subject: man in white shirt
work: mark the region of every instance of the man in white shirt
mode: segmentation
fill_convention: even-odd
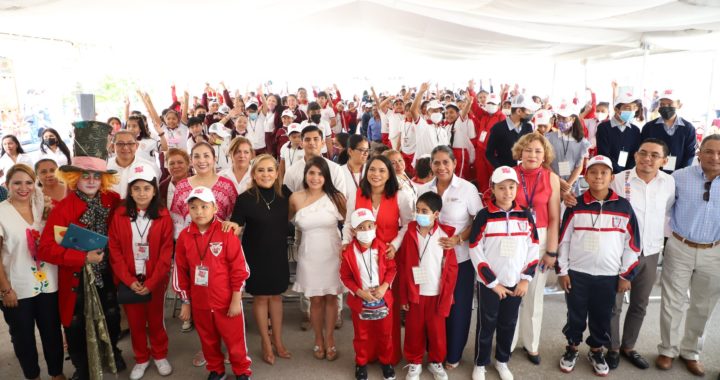
[[[636,167],[617,174],[609,187],[619,195],[629,200],[637,218],[641,235],[642,251],[638,261],[636,277],[632,281],[632,288],[628,310],[624,322],[622,337],[620,333],[620,323],[624,293],[618,293],[611,323],[611,347],[606,356],[606,360],[610,369],[617,368],[621,354],[637,367],[646,370],[650,365],[634,348],[643,322],[651,291],[655,282],[659,255],[664,243],[664,226],[675,199],[675,179],[660,169],[668,162],[669,147],[661,140],[650,138],[643,141],[635,155]]]
[[[140,163],[146,164],[154,169],[156,181],[159,183],[160,171],[156,164],[136,156],[136,152],[138,148],[138,143],[134,135],[129,130],[119,130],[114,136],[113,141],[114,149],[116,153],[115,157],[110,159],[107,166],[109,170],[116,170],[118,175],[119,182],[112,187],[113,191],[117,192],[122,199],[126,198],[129,177],[130,177],[133,164]]]
[[[315,125],[322,131],[324,139],[324,144],[321,148],[321,154],[327,157],[329,152],[332,152],[332,137],[333,137],[331,124],[325,120],[322,115],[322,109],[319,103],[315,102],[312,102],[308,105],[307,112],[309,119],[304,121],[300,124],[301,130],[310,125]]]

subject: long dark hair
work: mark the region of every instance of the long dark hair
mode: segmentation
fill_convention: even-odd
[[[137,138],[138,142],[140,140],[146,139],[151,137],[146,123],[144,118],[141,116],[132,115],[128,117],[128,122],[132,121],[136,121],[137,122],[140,129],[140,132]],[[128,128],[126,122],[126,129]]]
[[[59,133],[55,129],[51,128],[46,128],[43,132],[41,136],[48,132],[52,133],[55,137],[57,141],[57,146],[66,157],[69,164],[71,161],[71,156],[70,151],[66,144],[60,137]],[[40,145],[40,149],[42,153],[47,153],[46,146],[43,141]]]
[[[582,125],[578,116],[576,115],[572,115],[574,120],[571,130],[571,136],[578,142],[582,141],[584,137],[584,133]]]
[[[332,201],[338,210],[340,214],[344,216],[346,213],[346,206],[344,196],[333,184],[328,164],[323,157],[318,156],[310,159],[306,164],[303,175],[303,188],[308,190],[307,177],[307,173],[311,167],[315,167],[319,169],[324,179],[324,183],[322,189]]]
[[[161,200],[158,186],[155,180],[148,182],[147,183],[151,184],[154,190],[154,195],[150,202],[146,211],[146,217],[151,220],[159,218],[161,209],[165,208],[165,206]],[[128,184],[127,192],[127,196],[125,200],[126,214],[132,221],[136,221],[138,215],[136,202],[134,200],[131,195],[131,188],[133,184],[139,181],[145,181],[138,179]]]
[[[15,135],[7,135],[3,136],[2,141],[6,139],[11,139],[15,142],[16,146],[16,150],[17,154],[25,153],[19,141]],[[0,157],[5,156],[6,152],[3,145],[1,143],[0,145]]]
[[[371,186],[367,178],[370,165],[375,161],[381,161],[386,167],[389,173],[389,177],[385,184],[384,195],[387,198],[391,198],[396,194],[400,187],[391,162],[386,156],[374,156],[368,160],[365,167],[365,174],[361,180],[359,185],[362,195],[367,198],[371,198],[372,192]]]

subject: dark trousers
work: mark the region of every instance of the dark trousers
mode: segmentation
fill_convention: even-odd
[[[68,348],[68,353],[72,362],[75,367],[80,380],[88,380],[89,376],[88,359],[87,355],[85,322],[83,288],[83,281],[81,279],[73,316],[70,326],[65,328],[65,332]],[[116,347],[120,332],[120,309],[117,300],[116,288],[110,275],[103,276],[104,284],[103,288],[97,288],[107,325],[113,349],[116,357],[122,354],[120,350]]]
[[[454,293],[454,303],[451,308],[450,313],[446,321],[447,351],[447,356],[446,361],[449,363],[458,363],[460,360],[468,339],[472,314],[472,308],[475,279],[475,271],[471,259],[458,264],[458,273]]]
[[[478,291],[478,303],[475,352],[475,366],[487,366],[490,362],[493,335],[497,332],[495,358],[498,362],[507,363],[511,355],[511,348],[519,313],[519,308],[523,298],[511,296],[501,300],[494,291],[481,284]],[[509,290],[514,291],[515,287],[508,287]]]
[[[599,348],[603,347],[610,348],[611,319],[618,285],[618,276],[596,276],[571,270],[567,273],[570,277],[571,287],[570,292],[565,294],[567,306],[567,323],[563,329],[569,345],[577,346],[581,343],[584,331],[588,326],[590,334],[585,342],[592,348]]]
[[[15,354],[19,361],[25,378],[34,379],[40,377],[40,368],[38,364],[38,354],[36,346],[35,331],[36,324],[39,331],[45,359],[49,376],[60,376],[63,371],[63,344],[60,323],[58,300],[58,293],[41,293],[31,298],[22,299],[18,301],[18,306],[14,308],[8,308],[1,306],[4,318],[8,325]]]

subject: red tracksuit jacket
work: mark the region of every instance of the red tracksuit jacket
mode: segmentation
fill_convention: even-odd
[[[419,252],[417,234],[417,221],[411,221],[408,226],[408,231],[405,235],[398,256],[403,259],[399,265],[399,301],[401,305],[414,304],[419,303],[419,286],[414,283],[412,268],[419,265]],[[447,317],[454,302],[454,290],[457,277],[458,268],[457,261],[454,249],[445,249],[443,255],[443,264],[440,279],[440,284],[437,308],[437,313],[443,317]],[[433,234],[439,227],[449,237],[453,236],[455,230],[453,227],[441,224],[436,221],[433,230]]]
[[[205,233],[201,234],[196,225],[192,223],[180,233],[176,243],[175,260],[175,267],[173,273],[173,288],[184,299],[192,300],[193,308],[205,310],[226,310],[230,305],[233,292],[241,291],[250,274],[245,259],[239,239],[231,232],[222,232],[221,223],[216,218]],[[208,286],[195,285],[195,275],[196,267],[200,265],[202,255],[202,265],[209,269]]]
[[[347,298],[348,307],[356,314],[362,312],[362,299],[356,295],[357,290],[362,289],[362,281],[359,267],[354,250],[356,246],[362,251],[366,250],[360,247],[357,241],[354,238],[352,243],[348,245],[342,253],[340,272],[340,277],[343,284],[350,292]],[[386,244],[375,238],[370,248],[376,249],[378,253],[378,268],[379,284],[387,283],[391,285],[397,273],[396,264],[394,260],[390,260],[385,257]],[[393,302],[392,292],[388,290],[384,295],[384,299],[387,307],[391,309]]]
[[[54,226],[67,227],[72,223],[82,227],[87,227],[78,221],[87,208],[87,204],[78,197],[75,192],[70,191],[65,198],[58,203],[50,213],[41,237],[38,255],[41,260],[58,266],[58,273],[59,303],[61,322],[63,326],[68,327],[71,322],[77,298],[77,293],[84,291],[80,287],[80,278],[86,259],[86,252],[65,248],[56,243],[54,235]],[[113,213],[120,201],[120,197],[116,192],[109,191],[100,195],[102,205],[110,209],[109,221],[113,218]]]
[[[173,222],[167,209],[163,208],[159,212],[159,218],[153,220],[147,232],[147,241],[149,245],[149,258],[146,262],[146,270],[147,278],[144,284],[152,292],[163,289],[167,284],[173,252]],[[116,210],[109,227],[109,238],[110,260],[116,283],[122,282],[129,287],[136,279],[134,254],[133,249],[133,223],[127,215],[125,207],[121,206]]]

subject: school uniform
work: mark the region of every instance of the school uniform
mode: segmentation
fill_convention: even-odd
[[[445,324],[454,300],[454,289],[458,271],[458,267],[454,249],[443,249],[439,244],[440,238],[453,236],[455,229],[437,222],[425,238],[420,235],[417,223],[414,221],[409,223],[408,229],[411,233],[406,233],[398,256],[402,259],[399,266],[399,305],[409,305],[409,310],[406,314],[404,352],[407,362],[411,364],[421,364],[426,350],[431,363],[442,363],[445,359],[447,351]]]
[[[221,374],[225,373],[224,356],[221,350],[221,338],[227,349],[233,371],[236,375],[251,375],[250,364],[245,337],[244,312],[234,317],[228,317],[227,314],[234,292],[242,291],[250,273],[238,238],[231,232],[222,232],[220,220],[215,219],[204,233],[200,232],[194,222],[181,232],[176,243],[176,261],[173,273],[173,287],[183,300],[190,301],[193,320],[201,342],[203,353],[207,362],[206,369]]]
[[[558,276],[570,276],[571,290],[566,296],[568,312],[568,321],[563,330],[569,345],[576,346],[582,342],[583,333],[587,323],[590,334],[586,342],[591,348],[609,347],[613,306],[615,301],[619,276],[631,282],[635,276],[641,244],[641,233],[631,204],[610,189],[607,198],[601,201],[594,198],[589,190],[577,198],[577,206],[566,209],[563,216],[556,269]]]
[[[168,350],[168,338],[164,325],[164,304],[165,292],[168,283],[173,251],[173,224],[168,211],[164,208],[160,209],[158,218],[154,220],[148,219],[143,211],[139,211],[135,222],[127,216],[125,207],[121,207],[115,212],[109,227],[109,241],[110,261],[116,284],[122,283],[129,288],[142,274],[144,278],[143,284],[150,290],[151,299],[148,303],[130,304],[123,305],[129,323],[132,345],[137,364],[148,362],[151,356],[155,360],[166,359]],[[146,345],[149,337],[150,348]]]
[[[477,275],[477,279],[481,284],[477,295],[479,307],[477,319],[475,353],[475,366],[485,366],[489,364],[493,336],[497,330],[496,358],[498,362],[507,363],[510,358],[512,343],[522,297],[509,296],[501,300],[492,289],[500,284],[512,291],[521,280],[532,281],[539,257],[538,238],[530,212],[513,202],[512,208],[508,211],[501,210],[492,202],[478,213],[473,223],[470,238],[470,256]]]
[[[460,117],[450,126],[449,133],[449,143],[456,158],[456,163],[455,174],[460,177],[469,181],[473,179],[474,174],[470,169],[475,161],[475,147],[472,141],[476,136],[474,122],[468,117]]]
[[[405,118],[401,126],[400,133],[400,146],[399,150],[405,164],[407,174],[411,177],[415,175],[415,171],[413,166],[416,148],[416,126],[420,118],[416,120]]]
[[[392,319],[393,295],[389,288],[383,298],[390,314],[380,320],[361,320],[360,315],[363,308],[363,300],[355,294],[359,290],[377,287],[385,283],[392,284],[397,272],[395,260],[386,259],[385,254],[386,244],[375,238],[370,248],[364,250],[355,239],[343,252],[340,269],[340,277],[343,284],[350,292],[347,297],[347,304],[351,312],[354,330],[353,344],[356,356],[355,361],[358,366],[363,366],[378,359],[384,365],[393,364]]]

